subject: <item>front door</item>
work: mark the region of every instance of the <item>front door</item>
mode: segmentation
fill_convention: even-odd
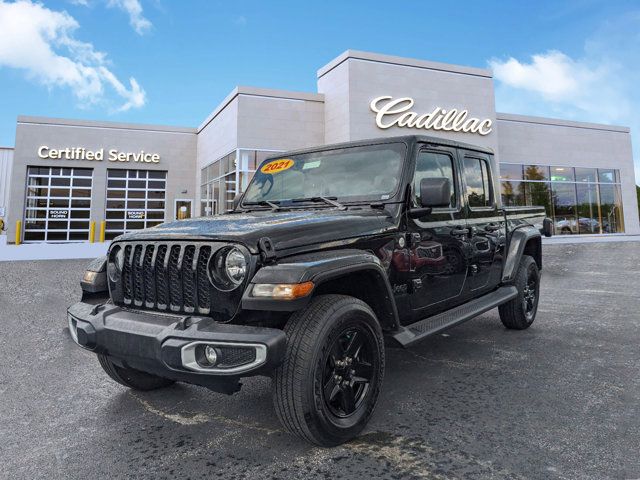
[[[433,177],[443,177],[449,179],[452,193],[449,207],[434,208],[432,213],[420,219],[408,219],[408,251],[410,258],[410,279],[411,299],[414,321],[432,314],[452,307],[459,301],[465,285],[467,274],[467,260],[469,245],[469,239],[462,199],[457,156],[455,149],[446,147],[430,147],[425,146],[418,150],[412,188],[412,202],[415,207],[420,206],[420,182],[422,178]]]
[[[182,220],[187,219],[192,217],[192,201],[189,199],[176,199],[175,202],[175,220]]]
[[[502,269],[502,255],[505,243],[504,226],[504,219],[498,210],[494,186],[491,157],[485,154],[469,151],[459,150],[460,155],[464,169],[464,184],[467,209],[467,227],[469,231],[470,254],[466,289],[469,296],[479,296],[483,290],[489,289],[499,283]]]

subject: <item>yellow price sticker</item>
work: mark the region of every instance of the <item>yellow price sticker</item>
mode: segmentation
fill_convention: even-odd
[[[278,173],[282,171],[286,170],[290,168],[294,165],[294,160],[290,159],[281,159],[273,161],[266,164],[261,167],[261,173],[271,174]]]

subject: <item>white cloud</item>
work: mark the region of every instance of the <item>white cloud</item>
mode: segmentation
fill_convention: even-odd
[[[626,101],[626,88],[620,66],[608,59],[581,58],[576,60],[559,51],[551,51],[531,56],[530,62],[522,62],[512,58],[503,61],[493,60],[489,62],[498,83],[498,102],[509,107],[513,104],[532,103],[524,109],[542,110],[572,118],[580,118],[603,123],[612,123],[628,120],[631,112]]]
[[[139,1],[140,0],[109,0],[108,4],[109,6],[118,8],[126,12],[129,16],[130,24],[139,35],[142,35],[152,28],[152,23],[143,16],[143,9]]]
[[[79,41],[73,37],[79,26],[78,22],[67,13],[50,10],[41,4],[26,0],[10,3],[0,0],[0,68],[6,67],[24,70],[29,79],[49,87],[65,87],[70,89],[83,106],[95,104],[110,105],[108,90],[112,91],[125,102],[116,108],[121,111],[143,106],[146,101],[145,92],[134,78],[129,78],[129,89],[109,70],[105,53],[95,50],[92,44]]]
[[[493,69],[496,82],[496,103],[499,111],[557,117],[581,121],[629,126],[634,140],[634,157],[636,161],[636,180],[640,183],[640,118],[637,114],[640,109],[640,91],[637,87],[640,83],[640,14],[631,14],[619,19],[609,20],[586,41],[583,53],[579,56],[572,57],[558,50],[553,50],[536,54],[525,60],[512,58],[491,60],[488,65]]]

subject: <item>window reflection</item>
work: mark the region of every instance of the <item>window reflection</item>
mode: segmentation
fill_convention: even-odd
[[[552,192],[553,208],[555,224],[555,231],[562,234],[578,233],[576,213],[576,193],[574,184],[562,183],[552,183]]]
[[[523,166],[518,164],[500,164],[500,178],[503,179],[515,180],[518,181],[523,179]]]
[[[609,169],[598,169],[599,182],[604,183],[614,183],[619,182],[619,175],[617,174],[617,170]]]
[[[596,169],[588,168],[582,168],[576,167],[575,172],[576,182],[590,182],[594,183],[597,181],[596,178],[597,176]]]
[[[237,193],[241,193],[245,190],[259,165],[267,158],[277,156],[277,152],[239,149],[232,152],[201,169],[200,194],[200,215],[207,216],[221,214],[233,207],[233,199]]]
[[[624,232],[623,220],[622,219],[621,196],[620,185],[604,184],[599,185],[600,191],[600,195],[602,226],[603,233],[620,233]]]
[[[550,177],[551,181],[566,182],[571,182],[575,181],[575,176],[573,167],[566,167],[559,166],[555,167],[550,167]]]
[[[596,234],[600,233],[599,209],[597,187],[595,184],[579,184],[576,185],[577,197],[578,220],[577,231],[571,233],[590,234]]]
[[[557,234],[587,234],[624,233],[620,180],[619,171],[614,169],[599,169],[574,167],[528,165],[522,166],[523,180],[513,178],[511,172],[517,172],[519,165],[509,164],[501,164],[501,188],[502,202],[504,206],[544,206],[549,217],[553,219]]]
[[[486,161],[481,159],[470,157],[464,157],[465,171],[465,177],[467,188],[467,192],[468,202],[470,207],[483,207],[490,206],[492,201],[491,196],[489,177],[488,165]]]
[[[549,166],[525,165],[524,168],[524,178],[527,180],[549,180]]]

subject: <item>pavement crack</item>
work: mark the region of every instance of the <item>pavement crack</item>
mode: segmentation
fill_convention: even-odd
[[[161,409],[153,405],[147,400],[141,398],[130,391],[130,395],[141,404],[144,409],[151,413],[178,424],[186,426],[198,425],[214,421],[222,423],[228,426],[244,428],[255,431],[258,431],[269,435],[282,432],[281,430],[264,427],[250,422],[232,419],[221,415],[210,415],[203,413],[197,413],[192,416],[187,416],[177,413],[172,413]]]

